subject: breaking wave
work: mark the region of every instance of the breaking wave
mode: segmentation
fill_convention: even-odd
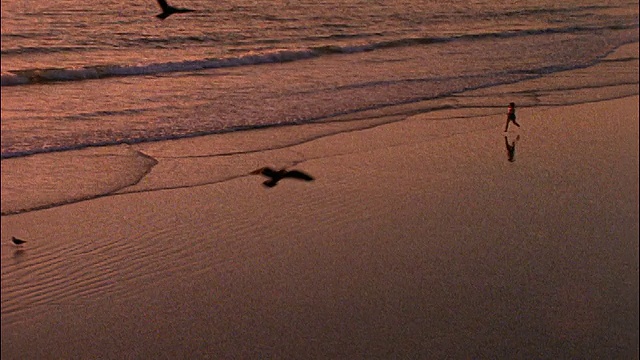
[[[323,56],[341,54],[347,54],[398,47],[415,46],[456,41],[474,40],[493,37],[500,38],[523,36],[530,36],[560,33],[577,33],[609,30],[638,29],[638,23],[629,25],[618,25],[603,27],[578,27],[526,30],[492,33],[483,33],[462,35],[446,37],[424,37],[408,38],[356,45],[328,45],[296,50],[282,50],[263,53],[250,53],[235,57],[223,58],[210,58],[195,60],[188,60],[172,62],[125,65],[103,65],[87,66],[76,68],[52,68],[3,71],[1,75],[1,86],[11,86],[37,84],[66,81],[76,81],[114,77],[152,75],[168,73],[195,71],[201,70],[297,61]]]

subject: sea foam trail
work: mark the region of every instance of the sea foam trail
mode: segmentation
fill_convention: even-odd
[[[327,55],[346,54],[400,47],[424,45],[454,41],[474,40],[494,37],[501,38],[566,33],[578,33],[609,30],[621,30],[638,28],[638,23],[625,25],[616,25],[601,27],[574,27],[539,29],[460,35],[445,37],[413,37],[356,45],[328,45],[313,47],[305,49],[281,50],[262,53],[251,53],[236,57],[222,58],[211,58],[171,62],[129,65],[99,65],[76,68],[50,68],[6,71],[1,73],[1,86],[12,86],[67,81],[76,81],[116,77],[150,75],[211,69],[289,62],[309,59]]]

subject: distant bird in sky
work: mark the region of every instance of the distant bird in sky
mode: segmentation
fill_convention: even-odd
[[[301,171],[295,170],[288,171],[285,169],[275,170],[268,167],[264,167],[253,171],[250,173],[256,175],[261,175],[271,178],[262,184],[269,187],[274,187],[278,182],[284,178],[292,178],[307,181],[312,181],[315,179],[308,174]]]
[[[17,246],[22,246],[27,241],[14,237],[12,237],[12,243]]]
[[[175,13],[181,13],[194,12],[195,10],[183,8],[177,8],[172,6],[168,4],[166,0],[157,0],[163,12],[155,16],[162,20]]]

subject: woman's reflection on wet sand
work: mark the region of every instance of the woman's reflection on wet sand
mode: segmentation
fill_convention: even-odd
[[[514,162],[515,160],[515,146],[516,142],[520,139],[519,135],[510,143],[507,136],[506,135],[504,136],[505,140],[505,145],[507,150],[508,156],[508,161],[510,162]]]

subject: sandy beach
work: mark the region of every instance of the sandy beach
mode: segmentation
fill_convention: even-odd
[[[528,106],[517,109],[520,126],[503,133],[506,105],[520,90],[545,78],[461,95],[495,97],[499,108],[467,108],[419,113],[404,119],[368,114],[370,127],[348,131],[349,119],[323,124],[275,128],[137,145],[93,149],[2,161],[3,210],[21,201],[35,207],[43,198],[20,193],[19,181],[28,181],[59,195],[71,189],[109,192],[122,178],[97,177],[83,162],[101,156],[100,168],[129,172],[131,185],[113,194],[41,210],[2,216],[2,359],[235,359],[270,358],[295,359],[458,359],[531,358],[638,359],[638,83],[620,88],[619,99],[573,105]],[[309,183],[286,179],[271,190],[260,185],[266,179],[247,173],[261,166],[289,166],[312,174],[317,180]],[[8,245],[13,235],[29,241],[22,251]]]

